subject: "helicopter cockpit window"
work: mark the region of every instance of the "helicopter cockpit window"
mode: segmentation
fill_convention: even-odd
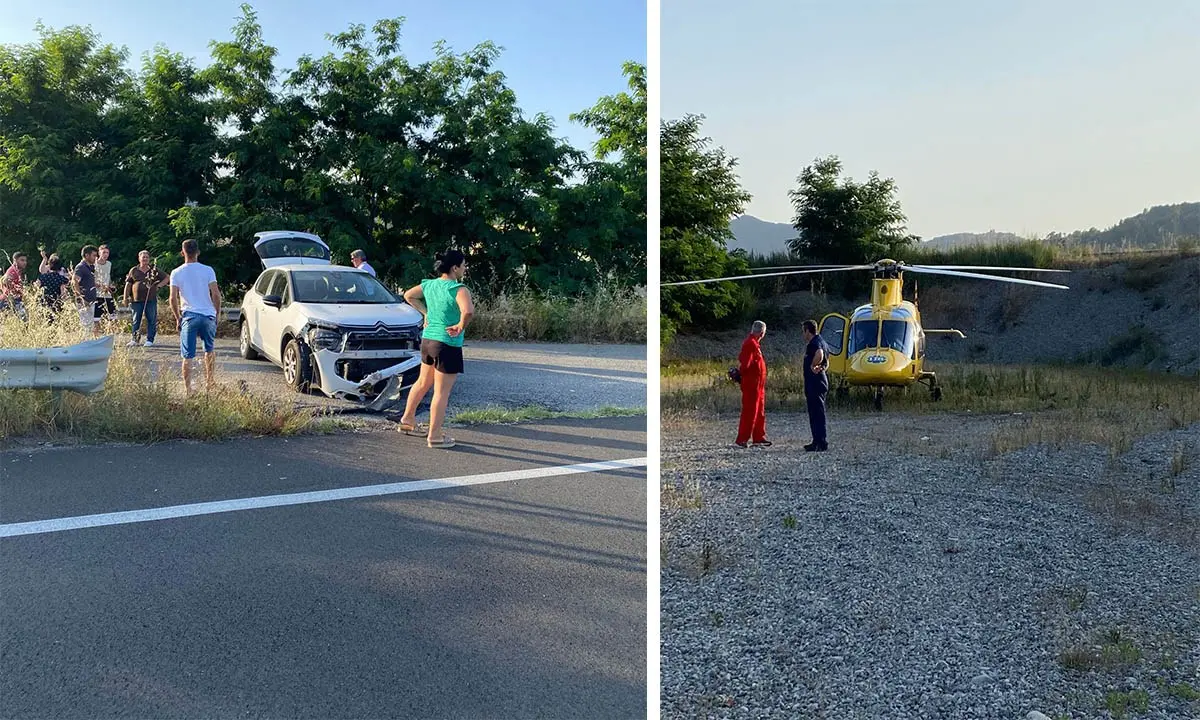
[[[909,357],[913,355],[915,339],[911,330],[911,326],[905,321],[899,320],[883,320],[880,347],[896,350]]]
[[[861,320],[850,324],[850,334],[847,352],[847,357],[866,348],[876,347],[878,335],[878,321],[870,320]]]

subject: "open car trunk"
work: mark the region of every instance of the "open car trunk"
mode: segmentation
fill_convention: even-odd
[[[296,231],[264,231],[255,234],[256,241],[254,247],[265,268],[288,264],[308,264],[331,265],[331,250],[317,235]]]

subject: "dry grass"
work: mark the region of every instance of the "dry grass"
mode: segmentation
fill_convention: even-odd
[[[1152,432],[1181,428],[1200,421],[1200,383],[1194,378],[1075,366],[1003,366],[960,364],[938,364],[938,380],[943,389],[943,400],[934,403],[923,386],[887,391],[884,412],[912,414],[943,413],[997,414],[1030,413],[1028,421],[1004,424],[992,435],[991,454],[1000,454],[1039,443],[1059,447],[1078,442],[1097,443],[1109,448],[1115,455],[1127,451],[1135,439]],[[736,415],[740,408],[740,389],[725,378],[728,361],[679,361],[661,368],[663,423],[703,417]],[[770,366],[767,387],[767,411],[804,412],[803,378],[798,357],[775,362]],[[839,398],[831,391],[828,400],[832,412],[841,415],[875,414],[868,389],[852,389],[849,397]]]
[[[571,298],[528,294],[514,295],[503,294],[494,298],[476,299],[476,316],[470,330],[472,337],[487,340],[604,343],[645,343],[647,338],[647,306],[645,288],[624,288],[601,286],[578,298]]]
[[[122,342],[116,342],[110,359],[105,390],[90,396],[67,392],[57,398],[48,390],[0,389],[0,438],[28,436],[147,442],[176,438],[213,439],[244,433],[259,435],[288,435],[302,432],[331,429],[334,425],[290,404],[248,393],[245,389],[219,385],[210,392],[202,392],[191,398],[180,397],[181,383],[174,374],[154,379],[148,366],[132,357]],[[33,292],[27,292],[28,321],[23,321],[11,312],[0,313],[0,349],[63,346],[78,343],[92,337],[80,322],[78,314],[67,307],[53,323]]]

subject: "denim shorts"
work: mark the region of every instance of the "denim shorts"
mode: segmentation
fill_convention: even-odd
[[[191,312],[185,312],[182,318],[180,330],[180,339],[181,357],[186,360],[195,358],[196,353],[197,337],[203,341],[205,353],[212,353],[214,350],[217,326],[217,321],[215,317]]]

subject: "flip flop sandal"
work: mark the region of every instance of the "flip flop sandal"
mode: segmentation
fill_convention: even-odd
[[[439,441],[434,441],[430,440],[428,443],[428,448],[443,449],[455,447],[455,441],[452,437],[445,436]]]
[[[423,423],[419,423],[415,425],[400,423],[398,426],[397,431],[408,436],[423,437],[428,434],[428,425]]]

